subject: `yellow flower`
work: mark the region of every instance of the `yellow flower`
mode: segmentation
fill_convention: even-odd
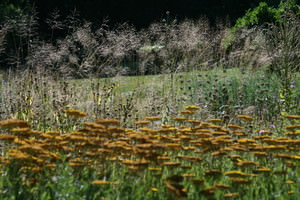
[[[284,115],[285,118],[292,119],[300,119],[300,115]]]
[[[8,128],[9,129],[17,127],[24,128],[30,127],[30,124],[25,121],[21,120],[13,119],[9,120],[4,120],[0,121],[0,127],[4,128]]]
[[[153,116],[148,116],[150,117],[145,117],[146,120],[152,121],[156,121],[161,119],[161,117]]]
[[[184,117],[175,117],[173,118],[172,119],[172,120],[177,121],[185,121],[187,119]]]
[[[158,192],[158,189],[156,188],[151,188],[149,189],[153,192]]]
[[[5,141],[6,140],[11,142],[15,140],[17,137],[15,136],[3,134],[0,135],[0,140],[4,141],[3,140]]]
[[[202,122],[199,120],[186,120],[190,123],[195,124],[200,124]]]
[[[165,166],[171,166],[176,167],[174,166],[179,166],[182,164],[179,162],[163,162],[162,165]]]
[[[225,176],[234,177],[242,177],[247,176],[247,174],[239,171],[231,171],[224,173]]]
[[[77,118],[81,118],[87,116],[87,114],[83,112],[78,111],[78,110],[73,109],[69,109],[64,111],[68,116],[71,116]]]
[[[226,193],[225,195],[224,193],[224,198],[238,197],[239,195],[239,193]]]
[[[139,125],[147,125],[151,122],[150,121],[142,120],[138,120],[140,121],[135,121],[134,124]]]
[[[223,120],[219,119],[209,119],[209,121],[214,122],[221,122]]]
[[[225,184],[216,184],[212,187],[215,187],[219,189],[225,190],[230,188],[230,186]]]
[[[252,161],[244,161],[238,160],[238,161],[237,165],[243,167],[253,166],[257,166],[259,163]]]
[[[265,152],[253,152],[254,156],[261,157],[266,157],[268,154]]]
[[[184,110],[180,112],[182,113],[180,114],[190,115],[194,114],[194,111],[188,110]]]
[[[181,176],[186,177],[195,177],[196,175],[192,173],[186,173],[188,174],[184,174]]]
[[[250,121],[254,119],[253,117],[246,115],[237,115],[237,117],[246,121]]]
[[[119,120],[115,119],[98,119],[97,118],[96,123],[105,126],[103,127],[114,126],[119,126],[120,124]]]
[[[290,185],[295,184],[295,182],[290,180],[286,181],[285,183]]]
[[[244,184],[250,184],[253,183],[249,180],[241,178],[231,178],[231,180],[233,183]]]
[[[192,110],[193,111],[201,109],[199,108],[201,107],[193,106],[186,106],[185,109],[188,110]]]
[[[291,125],[286,127],[287,130],[293,130],[294,131],[296,129],[300,129],[300,124],[295,124],[297,125]]]
[[[228,127],[229,128],[233,130],[240,129],[242,129],[242,127],[237,125],[229,124]]]
[[[114,184],[112,185],[120,184],[117,182],[108,181],[102,180],[96,180],[94,181],[93,181],[89,184],[96,185],[103,185]]]
[[[264,173],[268,173],[272,171],[270,168],[260,167],[262,168],[259,168],[253,171],[259,173],[261,172]]]
[[[162,168],[158,168],[150,167],[147,169],[150,171],[162,171]]]

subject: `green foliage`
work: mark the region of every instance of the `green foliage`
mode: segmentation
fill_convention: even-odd
[[[9,0],[5,0],[0,3],[0,23],[1,23],[8,17],[17,16],[23,12],[24,10],[28,8],[30,4],[30,0],[21,0],[13,1]]]
[[[282,12],[278,9],[273,7],[267,6],[269,5],[265,2],[261,2],[256,8],[247,10],[246,14],[242,17],[237,19],[237,20],[235,24],[231,29],[228,35],[223,41],[223,46],[225,49],[229,49],[232,45],[236,39],[238,31],[244,28],[251,28],[258,25],[263,25],[267,23],[278,23],[280,20],[281,15],[282,17]]]
[[[244,17],[238,19],[235,25],[232,30],[235,31],[242,28],[246,27],[250,28],[254,26],[255,25],[261,25],[267,23],[278,22],[281,15],[280,16],[280,12],[278,9],[271,7],[269,7],[267,3],[263,2],[261,2],[258,7],[257,7],[253,9],[249,9],[246,13]]]
[[[257,25],[263,25],[267,23],[283,23],[285,22],[283,17],[284,17],[287,12],[292,12],[299,15],[300,13],[299,1],[295,0],[288,0],[286,1],[281,1],[281,2],[277,8],[272,7],[267,4],[266,2],[261,2],[257,7],[253,9],[249,9],[243,17],[238,19],[232,30],[234,32],[240,29],[245,27],[250,28]]]

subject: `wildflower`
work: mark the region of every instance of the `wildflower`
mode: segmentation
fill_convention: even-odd
[[[170,128],[162,128],[157,130],[157,132],[162,133],[171,133],[177,131],[177,129],[173,127],[168,127]]]
[[[178,166],[179,166],[182,164],[179,162],[163,162],[162,165],[167,166],[175,166],[173,167]]]
[[[177,121],[185,121],[187,119],[184,117],[175,117],[173,118],[172,119],[172,120]]]
[[[181,114],[187,115],[191,115],[194,114],[194,111],[188,110],[185,110],[181,111]]]
[[[241,178],[231,178],[231,180],[233,183],[244,184],[250,184],[253,183],[249,180]]]
[[[286,166],[292,168],[296,167],[296,164],[294,162],[287,161],[286,160],[285,165],[288,165]]]
[[[291,81],[290,88],[295,88],[296,86],[294,80],[292,83]]]
[[[201,123],[199,128],[206,128],[210,126],[210,123],[204,122]]]
[[[69,110],[65,110],[64,113],[65,113],[69,116],[71,116],[77,118],[81,118],[87,116],[87,114],[83,112],[77,111],[79,110],[71,109],[67,109]]]
[[[4,140],[5,142],[5,140],[10,141],[10,142],[15,140],[17,137],[15,136],[3,134],[0,135],[0,140]]]
[[[200,194],[201,194],[205,196],[210,196],[214,195],[216,188],[214,187],[211,187],[207,188],[201,191]]]
[[[260,157],[264,157],[268,155],[266,152],[253,152],[254,156]]]
[[[276,125],[271,124],[269,127],[274,129],[275,127],[276,129]]]
[[[298,160],[300,160],[300,156],[293,155],[295,156],[291,156],[291,159]]]
[[[300,119],[300,115],[284,115],[285,118],[292,119]]]
[[[237,117],[241,119],[246,121],[250,121],[254,119],[253,117],[246,115],[237,115]]]
[[[251,161],[244,161],[238,160],[238,161],[237,165],[243,167],[253,166],[257,166],[259,164],[257,162]]]
[[[223,120],[219,119],[210,119],[207,121],[216,122],[221,122]]]
[[[213,186],[219,189],[225,190],[230,188],[230,186],[225,184],[216,184]]]
[[[238,143],[243,144],[251,144],[257,142],[255,140],[251,139],[240,139],[239,138]]]
[[[164,124],[160,126],[163,128],[171,128],[175,126],[172,125]]]
[[[254,172],[259,173],[268,173],[272,171],[270,168],[262,167],[260,168],[259,168],[255,170],[253,170]]]
[[[26,122],[26,121],[14,119],[10,119],[12,120],[4,120],[0,121],[0,127],[5,128],[11,129],[12,128],[18,127],[22,128],[26,128],[30,127],[29,123]]]
[[[224,156],[228,154],[225,152],[218,151],[216,152],[211,153],[212,156],[217,156],[215,157],[220,156]]]
[[[291,190],[287,192],[289,193],[287,194],[291,195],[295,193],[295,191]]]
[[[231,171],[224,173],[225,176],[234,177],[243,177],[247,175],[248,174],[238,171]]]
[[[267,130],[261,130],[257,133],[266,135],[271,134],[271,131]]]
[[[100,124],[106,127],[111,126],[119,126],[120,124],[119,120],[115,119],[97,119],[96,122],[98,124]]]
[[[129,165],[146,165],[150,164],[150,161],[149,161],[145,159],[137,160],[133,160],[125,159],[121,162],[124,164]]]
[[[290,185],[295,184],[295,182],[290,180],[287,180],[285,183]]]
[[[192,173],[188,173],[181,175],[184,177],[190,178],[191,177],[195,177],[196,175]]]
[[[148,170],[151,171],[162,171],[162,168],[157,168],[149,167]]]
[[[186,106],[185,109],[187,110],[196,111],[194,110],[199,110],[200,108],[201,107],[193,106]]]
[[[127,169],[131,171],[137,171],[141,169],[139,166],[127,166]]]
[[[21,161],[31,160],[32,158],[32,156],[30,154],[24,153],[20,151],[16,150],[11,150],[8,155],[12,158],[16,160],[23,160]]]
[[[229,124],[228,127],[229,128],[233,130],[242,129],[242,127],[237,125]]]
[[[225,195],[224,193],[224,198],[238,197],[239,195],[239,193],[226,193]]]
[[[161,119],[161,117],[151,116],[147,117],[144,118],[147,120],[152,121],[156,121]]]
[[[25,134],[29,132],[31,130],[28,128],[14,128],[10,130],[12,133],[21,134]]]
[[[190,123],[196,125],[201,123],[201,121],[199,120],[186,120]]]
[[[110,133],[124,133],[125,131],[125,129],[124,128],[120,128],[112,127],[113,128],[109,128],[106,130]]]
[[[175,158],[178,158],[182,160],[186,160],[195,162],[200,161],[201,161],[201,158],[194,156],[178,156]]]
[[[246,135],[244,131],[234,131],[232,132],[234,136],[245,136]]]
[[[96,185],[105,185],[114,184],[112,185],[120,184],[117,182],[108,181],[102,180],[96,180],[94,181],[93,181],[89,184]]]
[[[58,131],[49,131],[44,134],[55,135],[60,135],[60,132]]]
[[[151,122],[150,121],[142,120],[138,120],[140,121],[135,121],[134,124],[139,125],[147,125]]]
[[[300,124],[296,124],[296,125],[287,126],[286,129],[289,130],[293,131],[297,129],[300,129]]]

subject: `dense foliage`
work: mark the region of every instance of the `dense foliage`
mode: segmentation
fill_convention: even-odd
[[[234,0],[224,0],[220,1],[214,0],[210,1],[198,0],[189,0],[184,2],[180,1],[156,0],[140,2],[136,0],[123,2],[118,0],[108,1],[100,0],[102,1],[87,1],[77,0],[73,1],[67,0],[56,0],[50,1],[38,0],[4,0],[0,5],[1,12],[0,19],[19,10],[25,10],[36,6],[37,11],[39,14],[40,22],[44,21],[54,9],[59,9],[65,16],[72,10],[77,9],[83,18],[94,23],[97,23],[107,16],[114,22],[122,22],[127,21],[138,27],[145,27],[154,21],[160,20],[164,16],[166,11],[170,11],[172,16],[177,16],[180,20],[186,17],[195,19],[205,15],[213,21],[217,18],[224,18],[228,15],[233,22],[237,18],[242,16],[247,9],[256,7],[261,0],[246,0],[242,1]],[[279,0],[269,1],[267,2],[273,5],[277,5]]]
[[[257,7],[253,9],[249,9],[246,13],[244,17],[239,18],[233,28],[233,31],[240,29],[244,27],[248,27],[248,28],[259,25],[263,25],[267,23],[284,23],[286,22],[285,15],[289,12],[295,13],[299,18],[300,16],[300,9],[299,2],[296,1],[298,0],[290,0],[286,1],[282,1],[277,8],[269,6],[266,2],[261,2]]]

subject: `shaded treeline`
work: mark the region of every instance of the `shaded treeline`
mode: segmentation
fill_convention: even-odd
[[[0,20],[6,13],[6,15],[19,8],[24,9],[34,6],[39,14],[40,22],[44,22],[45,20],[54,9],[58,9],[64,15],[68,15],[70,11],[75,9],[79,12],[81,17],[94,23],[101,22],[103,18],[108,17],[112,23],[121,22],[127,22],[131,23],[138,28],[144,28],[154,21],[158,21],[166,16],[166,11],[170,11],[170,15],[179,19],[188,18],[198,18],[201,16],[207,16],[213,24],[216,18],[225,18],[227,17],[233,22],[244,14],[247,9],[256,7],[261,0],[246,0],[242,1],[236,0],[213,0],[209,1],[203,0],[191,0],[181,1],[177,0],[173,1],[167,0],[155,0],[147,1],[129,0],[125,1],[119,0],[106,1],[102,0],[91,0],[87,1],[77,0],[55,0],[51,1],[39,0],[4,0],[0,5],[1,13]],[[278,5],[279,0],[268,0],[268,5]]]

